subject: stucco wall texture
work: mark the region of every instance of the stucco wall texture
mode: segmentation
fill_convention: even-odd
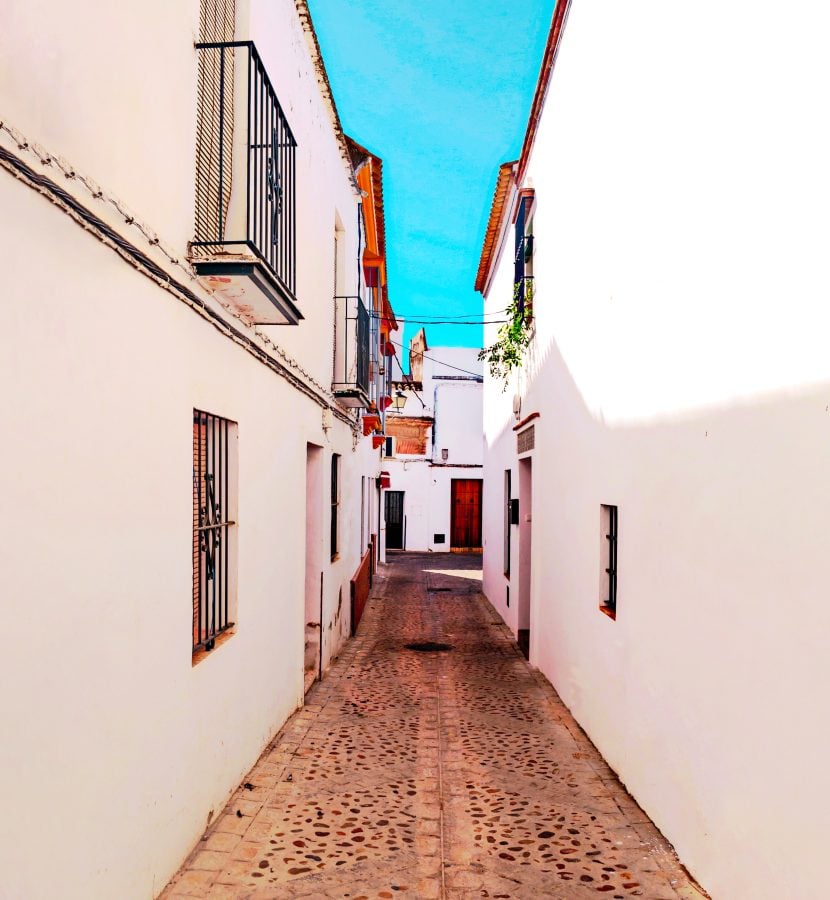
[[[825,512],[830,495],[830,366],[825,342],[830,326],[827,268],[830,130],[817,110],[830,70],[821,39],[830,15],[805,1],[789,6],[786,22],[738,1],[718,5],[717,21],[657,1],[623,7],[608,0],[581,0],[572,4],[523,186],[535,188],[535,337],[524,371],[508,387],[485,379],[485,594],[515,631],[519,624],[519,566],[503,575],[504,470],[511,469],[516,497],[519,478],[512,400],[519,393],[523,416],[538,411],[532,460],[532,514],[530,660],[544,672],[608,761],[703,885],[717,898],[824,897],[822,844],[828,829],[829,778],[823,759],[829,731],[824,694],[830,673],[824,638],[830,622],[822,564],[828,552]],[[600,505],[619,506],[619,590],[616,622],[599,610]],[[501,256],[487,293],[485,309],[501,309],[512,295],[512,228],[505,216]],[[511,526],[514,561],[522,554],[517,526]]]

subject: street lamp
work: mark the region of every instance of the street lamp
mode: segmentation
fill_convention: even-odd
[[[405,407],[406,403],[406,398],[404,394],[399,390],[397,390],[394,397],[393,402],[394,407],[397,412],[399,412]]]

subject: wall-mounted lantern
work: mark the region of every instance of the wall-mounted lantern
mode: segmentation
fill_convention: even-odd
[[[406,404],[406,398],[404,394],[399,390],[397,390],[393,401],[394,409],[398,412],[402,411]]]

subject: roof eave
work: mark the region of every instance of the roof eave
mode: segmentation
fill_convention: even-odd
[[[504,163],[500,166],[485,234],[475,285],[475,290],[485,295],[489,282],[492,267],[498,252],[499,242],[505,211],[506,201],[518,161]]]
[[[351,183],[356,196],[361,196],[354,174],[354,170],[346,138],[324,62],[319,42],[308,5],[307,0],[294,0],[301,26],[307,37],[307,44],[313,65],[318,77],[318,83],[324,102],[328,109],[341,155],[349,173]]]

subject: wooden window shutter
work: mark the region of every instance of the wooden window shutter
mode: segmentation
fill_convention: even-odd
[[[231,191],[232,154],[234,126],[234,49],[212,49],[197,52],[198,61],[195,234],[197,240],[222,241],[219,211],[222,210],[222,223],[226,222]],[[233,42],[235,27],[235,0],[201,0],[199,19],[199,42]],[[223,168],[221,207],[217,200],[219,185],[219,150],[222,146]],[[220,127],[220,100],[223,93],[225,115]],[[224,55],[224,86],[220,74]]]

